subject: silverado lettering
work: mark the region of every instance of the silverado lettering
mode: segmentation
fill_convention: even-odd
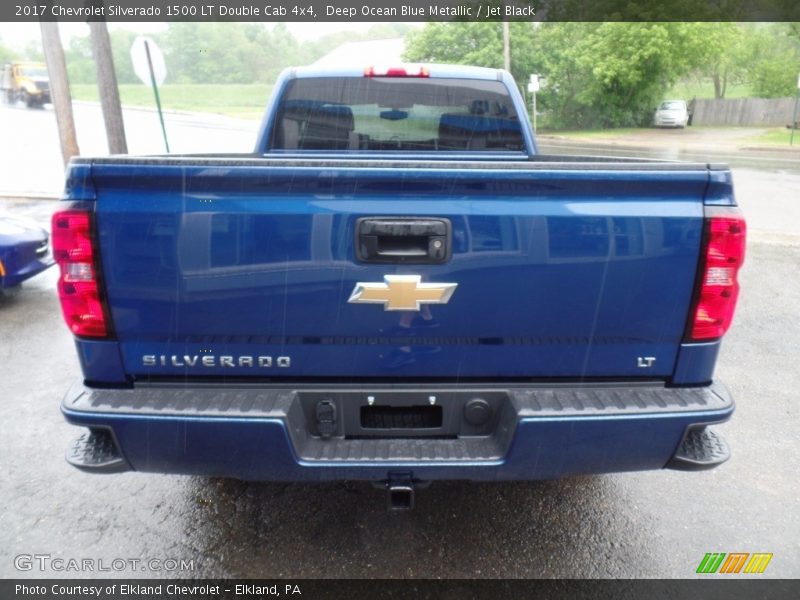
[[[147,367],[163,366],[182,367],[213,367],[217,366],[224,367],[252,367],[271,368],[274,363],[277,367],[286,368],[291,367],[291,358],[287,356],[280,356],[274,361],[272,356],[236,356],[190,355],[175,356],[155,355],[143,355],[142,360],[142,366]]]
[[[61,402],[66,421],[87,430],[67,455],[71,464],[90,473],[137,470],[282,481],[360,479],[384,484],[392,508],[411,508],[417,483],[440,479],[515,480],[662,468],[694,470],[716,467],[730,456],[726,443],[710,426],[728,420],[735,409],[730,393],[714,377],[715,361],[734,314],[745,244],[746,223],[737,207],[729,169],[725,165],[539,154],[518,85],[506,71],[462,66],[405,64],[392,67],[290,68],[277,81],[253,154],[75,158],[68,167],[67,197],[53,217],[52,244],[62,274],[58,288],[66,323],[75,336],[83,373]]]

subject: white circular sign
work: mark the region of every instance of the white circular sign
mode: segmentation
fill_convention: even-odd
[[[134,72],[141,81],[147,85],[151,85],[151,79],[147,56],[147,52],[149,49],[150,59],[152,63],[153,71],[157,85],[161,85],[165,80],[167,73],[164,57],[161,51],[154,41],[148,37],[144,36],[139,36],[134,41],[131,47],[130,53],[133,65]]]

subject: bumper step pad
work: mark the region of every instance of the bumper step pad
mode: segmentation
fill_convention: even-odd
[[[697,427],[689,430],[685,436],[675,455],[666,466],[666,468],[685,471],[704,470],[715,468],[730,459],[730,451],[728,445],[721,435],[706,427]]]
[[[67,462],[78,469],[94,473],[117,473],[131,470],[129,466],[121,454],[111,432],[103,429],[94,429],[80,435],[67,450],[66,457]]]

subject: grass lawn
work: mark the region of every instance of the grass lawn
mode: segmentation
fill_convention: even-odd
[[[786,128],[773,128],[762,135],[749,139],[752,143],[758,144],[789,147],[791,134],[791,130]],[[793,146],[799,150],[800,150],[800,130],[795,130],[794,135]]]
[[[665,99],[682,99],[688,102],[693,98],[704,99],[714,99],[714,86],[711,80],[706,81],[680,81],[669,91],[665,95]],[[725,94],[725,99],[734,99],[746,97],[752,95],[748,84],[728,84]]]
[[[159,88],[162,107],[166,110],[215,113],[242,118],[261,119],[267,100],[272,89],[272,84],[166,84]],[[123,84],[119,86],[122,106],[140,106],[155,107],[154,95],[151,88],[142,84]],[[98,92],[95,84],[72,84],[71,89],[74,100],[98,101]]]

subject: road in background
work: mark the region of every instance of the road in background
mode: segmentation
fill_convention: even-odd
[[[42,109],[27,109],[22,103],[11,106],[0,103],[0,164],[4,165],[0,179],[0,194],[8,195],[13,193],[50,196],[58,196],[63,189],[64,171],[54,112],[49,105]],[[166,112],[165,119],[169,143],[173,153],[247,153],[254,149],[259,121],[230,118],[220,115]],[[140,109],[124,109],[123,114],[129,154],[163,154],[165,150],[157,112]],[[76,101],[73,106],[80,151],[83,156],[102,156],[108,154],[105,129],[99,104]]]
[[[760,129],[729,128],[725,129],[689,128],[685,130],[645,129],[623,136],[616,135],[613,141],[601,137],[571,138],[544,135],[540,139],[540,152],[569,155],[630,156],[676,160],[725,162],[740,168],[800,172],[800,150],[789,151],[779,148],[772,150],[742,148],[748,136],[756,135]],[[0,164],[4,166],[0,181],[0,195],[14,194],[56,196],[63,190],[63,163],[60,152],[54,111],[49,105],[43,109],[29,109],[20,104],[12,106],[0,103]],[[252,152],[260,123],[254,120],[238,119],[214,114],[166,112],[165,117],[169,141],[173,153],[244,153]],[[157,113],[151,110],[127,108],[123,111],[129,154],[161,154],[165,152]],[[87,102],[74,102],[74,109],[79,148],[83,156],[103,156],[108,154],[103,120],[99,104]]]
[[[367,484],[265,484],[207,478],[129,473],[105,476],[80,473],[64,463],[64,450],[79,430],[64,423],[57,403],[80,372],[72,340],[63,324],[54,289],[57,272],[53,269],[25,284],[14,297],[0,301],[0,360],[4,393],[0,407],[0,577],[79,576],[83,574],[14,570],[13,556],[49,552],[53,557],[102,559],[108,564],[115,558],[194,559],[193,573],[111,572],[107,576],[276,577],[691,577],[706,552],[766,552],[775,554],[763,577],[800,577],[800,521],[797,508],[800,449],[798,438],[800,371],[800,277],[800,219],[796,219],[800,173],[738,169],[735,174],[739,200],[750,218],[751,241],[742,275],[742,294],[735,322],[723,344],[716,375],[730,388],[738,406],[731,422],[719,428],[732,447],[733,459],[714,471],[691,473],[661,471],[572,478],[547,482],[493,484],[457,482],[437,483],[417,494],[417,509],[408,513],[386,513],[384,495]],[[46,224],[56,202],[10,202],[16,211]]]
[[[600,135],[573,136],[543,135],[538,137],[540,152],[550,154],[609,156],[625,156],[666,160],[727,163],[735,167],[766,169],[797,169],[800,164],[800,146],[752,145],[747,140],[764,132],[764,129],[739,127],[733,128],[692,128],[685,129],[666,129],[644,128],[625,133],[618,133],[612,129],[607,136]]]
[[[538,145],[541,153],[568,156],[582,155],[604,157],[624,157],[687,161],[724,163],[730,165],[733,175],[736,198],[747,218],[750,239],[771,242],[792,240],[792,236],[800,234],[800,148],[794,150],[778,149],[767,150],[737,149],[729,143],[739,138],[724,130],[707,130],[705,138],[694,133],[687,143],[681,142],[684,130],[651,130],[650,147],[612,143],[602,140],[544,138]],[[715,140],[720,143],[714,147]]]

